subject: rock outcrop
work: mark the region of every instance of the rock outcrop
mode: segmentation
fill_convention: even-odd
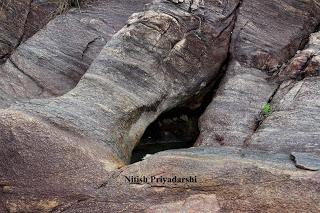
[[[254,131],[257,129],[261,120],[261,113],[263,105],[269,102],[271,98],[274,94],[278,86],[275,82],[271,81],[268,74],[275,72],[278,68],[295,54],[306,42],[310,34],[316,30],[320,22],[320,15],[319,17],[320,6],[318,1],[269,1],[267,2],[259,0],[249,1],[244,0],[240,6],[236,24],[233,32],[231,48],[231,58],[225,78],[223,79],[215,96],[200,121],[200,129],[201,133],[197,143],[198,146],[215,146],[226,145],[242,147],[246,145]]]
[[[9,36],[7,22],[1,23],[0,50],[4,62],[0,68],[0,212],[232,212],[318,212],[320,208],[320,145],[319,104],[320,88],[319,66],[320,40],[318,30],[320,22],[320,3],[316,0],[286,0],[282,1],[242,0],[155,0],[151,1],[125,0],[93,0],[82,2],[81,11],[73,9],[53,19],[40,31],[46,20],[36,21],[30,11],[22,9],[24,4],[36,4],[37,1],[15,1],[13,17],[16,17],[16,25],[10,29],[19,33]],[[132,151],[149,125],[163,113],[169,110],[192,103],[192,108],[199,105],[199,100],[206,102],[212,88],[217,88],[209,105],[199,121],[200,135],[194,147],[186,149],[172,150],[145,156],[142,161],[129,165]],[[178,128],[196,129],[187,122]],[[184,136],[193,138],[197,131]],[[0,11],[0,19],[7,20],[4,15]],[[262,113],[265,104],[270,108]]]
[[[277,76],[278,81],[293,80],[302,80],[307,77],[314,76],[319,76],[320,74],[320,69],[319,71],[320,63],[320,32],[319,32],[311,34],[311,35],[308,43],[304,49],[296,54],[281,71]]]
[[[22,101],[18,104],[0,112],[0,143],[2,155],[0,157],[2,162],[11,162],[10,166],[2,165],[2,179],[14,181],[14,185],[26,184],[36,190],[36,185],[43,179],[49,179],[48,188],[65,178],[65,182],[60,186],[67,191],[79,191],[74,189],[75,185],[92,188],[92,182],[96,182],[109,171],[121,167],[130,162],[131,151],[138,142],[147,126],[156,119],[159,114],[184,102],[201,92],[206,85],[214,81],[227,57],[231,34],[235,19],[235,13],[239,1],[229,1],[224,4],[208,4],[194,12],[189,12],[190,4],[184,3],[177,5],[164,1],[154,1],[145,12],[133,14],[126,26],[122,29],[108,42],[74,89],[60,97],[27,101]],[[50,181],[51,174],[59,174],[60,178],[55,177]],[[55,192],[60,194],[59,187]],[[15,171],[21,171],[17,175]],[[85,193],[86,189],[81,192]]]
[[[72,10],[55,18],[43,29],[16,49],[6,62],[0,68],[1,77],[0,82],[2,90],[0,93],[0,108],[8,107],[11,103],[22,99],[43,98],[53,97],[62,95],[74,88],[82,76],[107,42],[112,36],[115,33],[125,25],[128,18],[132,13],[143,10],[145,4],[151,0],[139,1],[105,1],[95,0],[85,4],[81,5],[81,10],[77,9]]]
[[[85,212],[121,212],[125,211],[136,212],[268,212],[276,211],[285,212],[317,212],[320,203],[319,172],[306,171],[296,168],[288,156],[284,154],[271,154],[259,151],[247,151],[235,148],[214,148],[210,147],[202,148],[198,147],[189,149],[163,152],[149,157],[142,161],[119,170],[114,171],[105,176],[105,180],[100,182],[94,192],[86,196],[63,197],[65,198],[41,196],[43,198],[19,198],[15,194],[6,193],[5,197],[7,201],[5,205],[12,213],[24,208],[53,211],[54,212],[80,213]],[[189,183],[178,179],[174,180],[174,176],[188,179]],[[128,183],[132,178],[137,178],[134,182]],[[147,182],[143,181],[143,176],[147,177]],[[152,182],[150,177],[154,177]]]
[[[289,62],[287,66],[281,70],[278,77],[280,80],[287,79],[280,86],[273,98],[271,104],[273,110],[269,116],[263,121],[251,139],[250,146],[263,150],[268,150],[274,152],[282,152],[286,153],[297,152],[315,153],[320,161],[320,146],[319,142],[320,136],[319,115],[318,115],[320,103],[319,104],[320,96],[319,90],[320,86],[320,79],[318,75],[320,68],[320,62],[319,58],[320,54],[320,32],[311,35],[309,43],[304,50],[298,52]]]
[[[46,1],[20,0],[2,0],[0,4],[0,19],[1,23],[0,28],[0,63],[10,55],[14,49],[18,47],[23,41],[31,36],[45,25],[49,20],[51,18],[50,13],[54,13],[56,8],[54,4],[49,3]]]

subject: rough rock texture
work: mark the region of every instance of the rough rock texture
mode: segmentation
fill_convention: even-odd
[[[250,143],[252,147],[275,152],[283,152],[288,153],[293,152],[301,152],[316,153],[320,160],[320,146],[319,142],[320,136],[320,127],[319,123],[320,117],[318,114],[320,105],[320,78],[317,76],[320,69],[319,57],[320,55],[320,36],[319,32],[310,36],[310,41],[304,50],[298,52],[296,55],[280,73],[278,78],[283,80],[284,76],[288,79],[297,79],[295,80],[287,80],[283,82],[277,91],[271,103],[273,109],[271,115],[266,118],[252,137]]]
[[[132,13],[143,10],[145,4],[151,0],[120,1],[116,0],[105,1],[95,0],[81,6],[81,11],[74,9],[67,13],[59,16],[53,20],[42,30],[28,40],[16,50],[3,66],[0,67],[0,73],[1,77],[0,82],[2,89],[0,93],[0,107],[7,107],[12,101],[24,99],[39,98],[44,98],[61,95],[74,88],[93,60],[99,53],[111,36],[125,25],[128,18]]]
[[[29,13],[28,11],[27,19],[25,23],[23,35],[21,39],[21,43],[25,41],[36,33],[46,25],[50,20],[54,18],[58,11],[57,5],[53,3],[49,0],[32,0],[30,6]]]
[[[293,151],[302,152],[316,152],[320,156],[320,149],[319,140],[320,136],[319,115],[318,116],[320,95],[319,91],[320,87],[320,80],[319,76],[314,78],[305,78],[304,80],[297,82],[290,81],[282,84],[272,103],[273,111],[262,123],[249,142],[250,146],[265,150],[268,150],[276,152],[284,152],[289,153]]]
[[[320,170],[320,158],[314,155],[306,153],[294,152],[292,152],[291,155],[292,160],[294,161],[297,168],[299,168],[312,171],[316,171]]]
[[[259,122],[261,109],[264,103],[268,102],[269,96],[270,98],[277,87],[276,85],[268,82],[266,74],[260,70],[253,68],[246,68],[242,66],[237,62],[232,62],[229,66],[226,75],[222,81],[220,86],[212,101],[201,118],[199,126],[201,133],[197,141],[196,145],[201,146],[218,146],[222,145],[233,146],[243,146],[249,135],[255,129]]]
[[[14,190],[10,193],[4,193],[3,197],[8,201],[4,204],[8,209],[13,210],[21,208],[38,209],[47,209],[56,212],[78,213],[85,212],[170,212],[317,212],[320,207],[320,186],[319,181],[320,173],[298,169],[290,159],[288,155],[280,154],[272,155],[268,153],[255,151],[248,152],[240,149],[228,148],[193,148],[185,150],[163,152],[149,157],[143,161],[109,173],[102,182],[97,182],[97,187],[85,195],[72,198],[67,195],[63,198],[42,196],[42,200],[28,197],[22,198]],[[196,176],[197,182],[181,183],[150,182],[151,176],[167,178]],[[150,179],[147,183],[141,182],[129,184],[125,176],[130,177],[140,177],[145,176]]]
[[[154,0],[143,12],[133,14],[125,26],[111,38],[114,28],[122,26],[131,10],[142,9],[144,2],[134,1],[92,1],[84,6],[81,15],[76,9],[52,20],[45,28],[29,39],[16,50],[0,69],[1,102],[6,108],[9,99],[21,101],[9,108],[0,110],[0,212],[197,212],[320,212],[320,175],[319,76],[319,33],[313,34],[303,50],[293,54],[306,43],[309,35],[319,27],[319,1],[299,0],[270,1],[254,0],[233,1],[197,0]],[[140,162],[129,165],[131,152],[150,123],[162,113],[175,107],[191,103],[216,83],[218,78],[224,71],[226,66],[226,72],[210,104],[200,121],[201,134],[194,148],[167,151],[146,157]],[[197,182],[174,183],[168,182],[150,182],[151,176],[162,179],[170,177],[187,178],[192,177]],[[148,182],[128,183],[130,178],[148,177]],[[263,115],[261,111],[263,103],[271,104],[271,112]],[[20,100],[35,97],[44,97],[59,96],[48,99]]]
[[[0,58],[4,58],[17,46],[22,38],[24,30],[24,26],[26,21],[29,10],[29,7],[31,0],[17,0],[15,1],[5,0],[1,2],[0,18],[2,23],[0,27],[1,32],[0,37]],[[15,20],[13,24],[12,20]]]
[[[47,120],[52,123],[53,128],[63,128],[91,138],[98,142],[107,144],[116,153],[116,157],[128,163],[130,157],[130,153],[145,129],[160,113],[181,103],[199,92],[208,82],[213,80],[220,68],[227,55],[229,40],[235,16],[226,17],[221,14],[208,12],[202,19],[188,12],[188,5],[183,4],[180,8],[162,1],[154,3],[147,12],[133,15],[127,26],[117,33],[108,43],[74,90],[58,98],[43,100],[35,100],[12,107],[9,111],[3,111],[9,118],[20,110]],[[230,2],[229,6],[230,13],[235,10],[237,2]],[[207,8],[213,8],[209,4]]]
[[[233,35],[232,55],[236,60],[241,62],[243,65],[264,70],[269,70],[275,68],[285,62],[293,56],[299,48],[303,48],[310,34],[316,30],[319,25],[320,19],[320,3],[316,0],[306,1],[308,0],[286,0],[282,1],[274,0],[267,1],[259,0],[243,0],[240,8],[235,29]]]
[[[277,79],[283,81],[291,79],[296,80],[301,80],[309,76],[316,76],[320,75],[320,32],[318,32],[310,35],[309,41],[305,48],[301,51],[297,51],[299,52],[290,60],[285,68],[281,70],[277,77],[279,78]]]
[[[74,191],[74,185],[78,185],[78,189],[85,193],[87,188],[92,189],[91,181],[96,181],[108,171],[122,166],[130,161],[131,151],[138,142],[145,129],[160,113],[182,103],[198,93],[209,83],[214,80],[227,56],[231,34],[235,18],[234,14],[238,5],[238,1],[228,1],[221,5],[209,1],[205,8],[189,13],[190,3],[185,3],[177,5],[164,1],[155,1],[146,12],[134,14],[125,27],[121,30],[109,41],[73,90],[62,96],[56,98],[26,101],[18,104],[0,112],[0,130],[1,162],[12,162],[10,166],[2,165],[1,179],[14,181],[13,186],[22,183],[30,187],[43,184],[42,179],[46,178],[49,187],[60,181],[65,180],[61,186],[67,192]],[[51,174],[59,174],[60,179],[55,176],[53,182],[47,177]],[[19,207],[27,204],[12,202]],[[62,195],[58,188],[54,193]],[[20,170],[20,174],[15,173]],[[98,176],[92,179],[94,175]]]
[[[97,198],[76,204],[69,212],[84,212],[88,211],[97,212],[101,209],[109,209],[113,212],[119,212],[128,206],[132,212],[140,212],[145,209],[148,213],[162,208],[164,212],[213,212],[217,211],[222,212],[303,212],[307,211],[316,212],[319,208],[320,195],[319,172],[307,172],[296,168],[288,156],[283,154],[271,155],[267,153],[255,151],[244,151],[240,149],[218,148],[192,148],[185,150],[163,152],[147,158],[142,162],[130,166],[122,170],[102,188]],[[177,184],[163,183],[134,184],[128,185],[124,176],[144,176],[169,177],[176,176],[180,177],[197,176],[197,183]],[[130,199],[123,202],[123,206],[112,204],[124,195],[120,192],[114,193],[108,186],[118,186]],[[198,201],[198,205],[193,204]]]
[[[31,36],[45,25],[49,21],[50,17],[50,13],[55,12],[55,6],[51,4],[46,1],[40,2],[41,1],[25,0],[2,0],[0,4],[0,23],[1,21],[0,30],[0,63],[4,59],[8,57],[15,48],[20,45],[21,42]]]
[[[199,122],[201,134],[197,142],[197,146],[214,146],[219,145],[246,146],[251,136],[258,126],[262,119],[260,113],[264,104],[269,102],[273,94],[277,88],[277,85],[268,79],[268,74],[273,72],[295,54],[298,49],[302,47],[312,32],[316,30],[320,22],[320,6],[318,1],[298,1],[290,0],[282,1],[272,0],[267,2],[260,0],[248,1],[244,0],[240,6],[236,24],[233,32],[231,48],[231,60],[226,75],[220,86],[216,95]]]

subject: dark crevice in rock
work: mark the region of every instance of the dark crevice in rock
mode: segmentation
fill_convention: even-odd
[[[133,151],[131,160],[131,164],[140,160],[147,154],[153,154],[157,152],[166,150],[171,149],[186,148],[191,147],[198,136],[199,132],[197,123],[199,115],[195,112],[189,109],[185,108],[177,108],[163,114],[154,122],[147,128],[140,142]]]
[[[267,74],[271,75],[269,79],[269,80],[274,82],[277,83],[277,86],[273,93],[266,104],[270,104],[271,108],[272,106],[272,101],[273,99],[277,94],[280,88],[281,84],[282,83],[287,80],[291,79],[296,81],[300,81],[309,76],[318,76],[320,72],[319,70],[311,69],[315,72],[311,72],[306,69],[310,66],[310,65],[315,54],[310,54],[306,60],[301,64],[302,63],[299,64],[300,68],[298,69],[299,71],[293,76],[289,75],[291,70],[295,70],[297,65],[293,64],[295,66],[291,66],[291,64],[296,59],[297,55],[294,56],[284,64],[272,70],[267,71]],[[255,125],[254,125],[252,133],[246,138],[243,144],[244,147],[249,147],[253,136],[259,129],[268,115],[264,115],[262,112],[257,116]],[[300,43],[300,47],[298,51],[300,54],[300,51],[308,47],[308,39],[302,39]],[[319,26],[318,26],[314,29],[316,29],[313,33],[314,33],[318,32],[319,28]],[[313,34],[311,33],[309,36],[309,37]]]
[[[28,3],[26,11],[27,11],[23,20],[22,21],[21,32],[15,32],[15,34],[17,34],[16,42],[13,44],[9,43],[5,41],[1,40],[1,43],[7,44],[10,48],[9,52],[1,56],[0,57],[0,64],[1,64],[5,63],[8,59],[14,52],[17,48],[29,38],[44,27],[53,17],[49,16],[45,17],[40,16],[49,12],[55,12],[56,8],[57,7],[53,7],[51,3],[46,2],[46,1],[41,3],[33,0],[30,0]],[[43,8],[39,9],[43,14],[40,13],[33,8],[37,7],[41,7],[41,5],[46,5],[46,10]],[[37,20],[37,24],[32,23],[31,19]],[[30,29],[34,27],[34,30]],[[0,10],[2,9],[1,7]]]
[[[254,126],[253,127],[252,133],[249,135],[248,136],[243,143],[243,146],[246,147],[250,146],[250,143],[252,139],[252,136],[259,130],[261,125],[262,125],[264,121],[267,117],[268,115],[265,114],[261,111],[259,115],[256,117],[256,121]],[[275,96],[280,88],[280,84],[278,84],[276,88],[271,95],[266,103],[267,104],[271,106],[271,112],[269,113],[272,113],[272,101]]]
[[[290,155],[291,159],[295,164],[296,167],[300,169],[312,171],[316,171],[320,170],[320,158],[317,157],[309,153],[304,153],[292,152]]]
[[[1,56],[0,57],[0,64],[6,63],[4,62],[9,59],[9,58],[15,50],[16,49],[19,47],[22,42],[24,37],[25,37],[26,24],[29,16],[31,12],[31,10],[32,0],[30,0],[28,6],[27,13],[23,21],[22,28],[22,33],[23,34],[19,35],[21,33],[16,32],[19,36],[17,38],[17,42],[15,44],[11,44],[11,43],[5,41],[1,41],[2,43],[7,44],[10,48],[10,50],[5,54]],[[1,9],[0,7],[0,13],[1,11],[2,7]],[[3,3],[2,8],[4,5]]]
[[[28,19],[30,16],[32,9],[32,2],[34,1],[30,1],[28,7],[28,13],[26,15],[23,25],[23,30],[22,34],[19,39],[18,42],[14,48],[13,51],[20,46],[23,41],[25,37],[25,34],[27,29],[26,25],[27,26]]]
[[[319,43],[312,41],[312,37],[316,36],[320,29],[320,22],[313,32],[306,38],[302,39],[300,43],[300,47],[296,54],[282,66],[278,73],[274,73],[272,78],[276,79],[279,84],[280,84],[288,80],[300,81],[305,79],[307,77],[314,77],[320,75],[320,70],[319,63],[316,58],[319,54],[319,51],[316,51],[316,49],[319,49]]]
[[[91,46],[94,45],[95,42],[100,39],[104,39],[100,36],[99,36],[95,38],[89,42],[87,44],[82,52],[82,54],[81,58],[83,59],[84,57],[90,49]]]
[[[5,61],[9,58],[10,54],[6,54],[0,57],[0,65],[4,63],[5,63]]]
[[[149,125],[139,143],[132,152],[131,163],[134,163],[140,161],[148,154],[154,154],[158,152],[172,149],[189,148],[193,146],[197,139],[200,133],[198,125],[198,121],[201,115],[203,114],[207,107],[211,102],[225,74],[230,58],[229,60],[229,55],[222,67],[219,76],[212,81],[199,95],[194,97],[181,106],[175,108],[160,115],[156,121]]]
[[[231,45],[231,39],[230,39],[228,55],[221,68],[220,74],[214,79],[196,96],[187,101],[183,106],[179,106],[159,116],[157,120],[152,123],[146,130],[139,143],[132,152],[131,163],[134,163],[143,159],[148,154],[152,154],[171,149],[188,148],[194,145],[200,133],[198,125],[199,119],[211,102],[214,97],[225,74],[231,59],[231,55],[230,51]],[[226,28],[221,31],[223,32],[233,24],[232,32],[233,32],[239,9],[242,2],[241,0],[228,16],[229,18],[232,14],[236,14],[233,20]],[[221,135],[221,142],[223,142],[223,138]],[[233,36],[231,32],[230,37]],[[200,21],[200,27],[201,25],[201,19]],[[219,37],[221,32],[217,37]]]
[[[23,41],[25,37],[25,33],[27,29],[27,22],[30,15],[32,9],[32,5],[33,1],[31,0],[30,1],[28,7],[28,11],[26,15],[24,20],[23,21],[22,33],[19,37],[17,43],[15,45],[11,46],[11,44],[9,44],[12,48],[10,52],[0,57],[0,64],[4,63],[5,61],[9,59],[9,58],[16,49],[20,46]]]
[[[291,79],[293,80],[300,81],[306,78],[307,77],[312,77],[319,76],[320,74],[320,69],[317,69],[317,64],[312,64],[315,63],[313,60],[316,55],[315,54],[311,54],[301,66],[295,73],[288,75],[288,74],[285,76],[281,76],[279,77],[279,81],[281,82],[285,80]],[[293,67],[288,66],[287,70],[292,72],[295,70],[291,68]]]

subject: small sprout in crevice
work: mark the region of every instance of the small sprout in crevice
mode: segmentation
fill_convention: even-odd
[[[262,108],[262,115],[266,117],[270,115],[272,111],[272,108],[270,103],[265,103]]]

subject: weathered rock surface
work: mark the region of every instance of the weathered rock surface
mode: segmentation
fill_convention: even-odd
[[[75,205],[67,212],[85,212],[89,210],[95,212],[104,209],[109,209],[114,212],[119,212],[129,206],[132,212],[140,212],[144,210],[148,212],[156,211],[160,208],[165,212],[182,212],[186,211],[195,212],[270,212],[274,211],[293,212],[317,211],[319,207],[320,195],[319,172],[308,172],[296,168],[288,155],[280,154],[273,155],[265,152],[253,151],[246,151],[241,149],[227,148],[209,148],[191,148],[186,150],[170,151],[160,153],[147,158],[143,161],[125,168],[115,175],[98,193],[98,197]],[[182,177],[197,176],[197,183],[190,182],[186,184],[178,183],[146,183],[128,185],[124,176],[143,176],[141,175],[161,177]],[[122,192],[131,199],[124,201],[122,206],[112,204],[123,197]],[[112,192],[110,185],[121,189],[119,193]],[[199,205],[193,205],[196,201]]]
[[[320,75],[320,32],[318,32],[310,35],[309,41],[305,48],[301,51],[297,51],[299,52],[290,60],[285,68],[281,70],[277,77],[278,77],[278,80],[283,81],[291,79],[296,80],[302,80],[306,77],[311,76],[316,76]]]
[[[13,186],[22,183],[30,187],[40,184],[50,174],[58,174],[60,178],[54,177],[54,180],[47,180],[49,188],[56,183],[65,179],[61,187],[65,189],[65,193],[74,191],[74,185],[78,185],[79,190],[83,189],[82,193],[86,193],[86,187],[92,190],[91,181],[96,181],[108,171],[122,166],[130,161],[131,152],[139,140],[147,126],[162,112],[182,103],[198,93],[210,82],[214,80],[227,56],[231,34],[235,18],[234,14],[238,1],[228,1],[223,4],[207,4],[205,8],[189,13],[190,4],[184,3],[177,5],[164,1],[156,1],[144,12],[133,15],[126,26],[121,30],[108,42],[75,88],[63,96],[48,99],[25,101],[0,112],[0,130],[1,162],[11,162],[10,166],[2,165],[1,179],[14,181]],[[56,194],[62,194],[58,187]],[[41,151],[41,155],[34,154]],[[94,175],[98,176],[91,180]]]
[[[30,0],[2,0],[0,4],[0,20],[1,24],[0,27],[0,63],[11,54],[12,51],[24,40],[31,36],[45,25],[49,21],[50,17],[50,13],[54,12],[56,7],[54,5],[44,1],[43,2]]]
[[[262,119],[260,113],[264,104],[269,102],[273,94],[277,90],[277,85],[268,79],[268,74],[273,72],[295,54],[298,49],[302,47],[307,40],[309,35],[316,29],[320,22],[320,6],[318,1],[295,1],[291,0],[283,1],[269,1],[267,2],[259,0],[249,1],[244,0],[240,6],[236,24],[233,32],[231,48],[231,56],[232,60],[230,63],[224,79],[219,87],[218,92],[202,117],[200,121],[200,128],[201,134],[197,142],[197,146],[214,146],[218,145],[246,146],[249,141],[252,134],[258,127]],[[280,136],[278,139],[282,140]]]
[[[318,115],[320,104],[320,95],[319,91],[320,87],[320,79],[317,75],[320,65],[318,59],[320,55],[320,41],[319,32],[311,35],[309,43],[304,50],[300,51],[296,55],[280,73],[279,80],[288,79],[297,79],[295,80],[285,80],[278,89],[271,103],[273,109],[271,115],[266,118],[252,137],[250,141],[250,146],[260,149],[276,152],[283,152],[287,153],[294,152],[300,152],[315,153],[320,160],[320,146],[319,142],[320,136],[320,128],[319,124],[320,116]]]
[[[74,9],[67,13],[59,16],[53,20],[42,30],[20,46],[0,69],[1,77],[0,82],[2,90],[0,93],[0,107],[6,107],[12,102],[16,100],[36,98],[45,98],[55,96],[59,96],[71,90],[78,82],[89,66],[112,35],[124,26],[129,16],[133,13],[143,10],[145,4],[151,0],[137,1],[118,1],[114,0],[106,1],[95,0],[81,6],[81,11]]]
[[[310,34],[316,30],[319,25],[320,19],[320,5],[319,1],[315,0],[308,1],[304,0],[287,0],[281,1],[273,0],[269,1],[257,0],[243,0],[240,8],[235,29],[233,33],[232,47],[232,54],[235,60],[239,61],[245,66],[257,68],[263,70],[270,70],[275,68],[288,60],[295,54],[298,49],[302,48],[307,41]]]
[[[291,155],[292,160],[294,161],[297,168],[299,168],[312,171],[316,171],[320,170],[320,158],[318,157],[308,153],[292,152]]]
[[[31,0],[27,0],[19,1],[21,0],[14,1],[6,0],[1,2],[0,18],[2,23],[0,27],[1,31],[0,38],[0,57],[1,59],[7,56],[19,43],[23,35],[24,29],[24,25],[26,21],[29,10],[28,11]],[[15,20],[14,24],[11,20]]]
[[[316,30],[320,22],[319,1],[289,0],[281,1],[243,0],[241,5],[238,0],[228,1],[155,0],[142,12],[133,14],[125,26],[111,38],[116,28],[122,26],[131,11],[140,9],[145,2],[133,1],[92,1],[84,6],[81,15],[76,9],[54,19],[43,29],[19,47],[0,69],[0,88],[3,107],[7,107],[8,99],[20,99],[19,103],[0,111],[0,212],[232,212],[318,212],[320,208],[320,175],[319,76],[319,33],[313,33],[307,46],[284,65],[305,43],[310,33]],[[131,152],[140,139],[148,125],[164,112],[185,103],[200,95],[214,84],[226,65],[227,70],[211,103],[200,121],[201,134],[195,148],[167,151],[145,157],[143,161],[128,166]],[[159,178],[196,176],[197,182],[178,183],[149,181],[152,176]],[[269,114],[262,116],[261,111],[263,103],[271,103],[271,110]],[[129,183],[127,178],[148,177],[149,182]],[[27,100],[34,97],[45,98],[58,95],[54,98]]]
[[[46,207],[54,212],[121,212],[125,211],[136,212],[259,212],[271,212],[275,211],[286,212],[317,212],[320,203],[319,172],[314,172],[297,169],[287,154],[271,154],[264,152],[252,151],[248,152],[241,149],[229,148],[191,148],[186,150],[170,151],[163,152],[149,157],[145,160],[116,171],[111,172],[105,177],[105,181],[97,182],[97,188],[88,196],[78,196],[78,200],[67,196],[63,198],[56,197],[32,199],[28,198],[20,199],[16,192],[2,194],[8,200],[5,204],[7,208],[18,208],[22,206],[27,206],[31,209],[44,207],[40,204],[50,203]],[[187,178],[196,176],[197,182],[179,183],[150,182],[151,176],[161,178],[183,177]],[[140,177],[144,176],[149,178],[148,183],[140,182],[129,184],[125,176],[130,177]]]
[[[293,151],[300,152],[314,152],[320,154],[320,149],[319,140],[320,136],[319,115],[318,116],[319,108],[320,93],[319,95],[320,77],[310,78],[310,77],[298,82],[294,82],[290,81],[282,84],[272,103],[273,112],[262,123],[249,142],[250,146],[255,148],[277,152],[282,152],[289,153]]]
[[[220,86],[212,101],[201,118],[199,124],[200,130],[201,132],[196,144],[198,146],[219,146],[223,145],[232,146],[237,146],[242,147],[250,134],[255,129],[259,122],[261,109],[264,103],[268,102],[274,91],[278,87],[274,84],[268,82],[266,74],[260,70],[253,68],[246,68],[242,66],[237,62],[232,62],[229,66],[226,75],[222,81]]]

